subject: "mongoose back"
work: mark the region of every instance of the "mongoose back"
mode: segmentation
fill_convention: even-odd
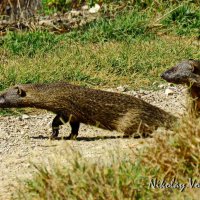
[[[133,96],[117,93],[92,89],[61,82],[63,83],[41,84],[28,84],[15,86],[2,93],[0,96],[0,108],[9,108],[13,107],[17,108],[26,107],[33,107],[54,112],[56,115],[52,123],[52,133],[51,138],[56,138],[59,133],[59,126],[67,122],[69,122],[71,126],[71,133],[69,137],[70,139],[74,139],[77,137],[80,124],[81,123],[92,125],[101,128],[109,130],[116,130],[120,132],[124,132],[125,136],[130,136],[139,131],[142,134],[149,134],[158,127],[163,126],[169,129],[177,118],[161,109]]]
[[[186,84],[189,88],[189,92],[192,98],[195,99],[195,104],[194,104],[197,109],[197,111],[200,111],[200,62],[199,60],[195,60],[189,59],[191,60],[186,60],[179,63],[175,66],[165,71],[161,76],[164,79],[169,82],[177,84]]]

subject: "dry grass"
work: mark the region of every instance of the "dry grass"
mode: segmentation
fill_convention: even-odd
[[[138,155],[134,155],[134,159],[130,158],[125,161],[121,160],[116,160],[109,166],[98,163],[91,163],[85,160],[81,156],[70,157],[70,166],[62,165],[55,165],[48,169],[44,165],[40,166],[35,166],[37,172],[32,179],[22,184],[18,194],[17,199],[91,199],[89,200],[102,199],[116,200],[125,199],[153,199],[157,198],[162,199],[198,199],[198,188],[193,188],[188,185],[189,177],[198,182],[200,170],[199,164],[200,162],[200,122],[193,111],[187,113],[179,122],[173,131],[164,133],[162,135],[156,134],[153,141],[147,142],[142,150]],[[158,188],[154,189],[149,187],[150,181],[156,178],[159,181],[164,180],[169,183],[175,178],[176,183],[184,184],[188,187],[181,192],[180,188],[170,188],[166,189]]]
[[[149,147],[152,153],[144,153],[144,160],[143,158],[144,163],[148,163],[150,165],[154,168],[157,168],[161,170],[163,174],[163,177],[183,177],[187,174],[196,176],[199,174],[200,148],[200,142],[199,138],[200,134],[200,126],[199,119],[192,119],[188,117],[190,116],[186,116],[179,122],[182,124],[175,128],[173,134],[166,134],[163,138],[163,136],[155,136],[155,142],[153,146]],[[149,152],[149,148],[148,151]]]
[[[111,200],[132,199],[135,197],[139,197],[143,199],[148,193],[147,183],[148,179],[143,177],[141,172],[145,172],[145,169],[139,169],[141,167],[131,162],[120,161],[114,162],[110,166],[106,166],[99,164],[101,163],[96,164],[89,162],[85,160],[80,156],[74,155],[69,161],[69,166],[55,165],[51,165],[51,168],[49,170],[45,165],[39,166],[34,166],[37,172],[32,180],[29,180],[22,184],[17,193],[14,199],[37,199],[43,200],[57,199],[84,200],[86,199],[91,200],[95,200],[97,199],[102,200],[106,199]]]
[[[167,132],[163,135],[156,135],[153,143],[149,144],[147,148],[140,154],[141,162],[144,166],[149,166],[149,170],[157,169],[158,173],[155,177],[159,180],[165,180],[169,182],[175,178],[176,182],[186,184],[187,187],[182,194],[179,190],[178,192],[171,195],[177,198],[177,194],[183,200],[187,195],[187,198],[196,199],[199,193],[196,187],[190,187],[189,182],[190,177],[199,184],[200,162],[200,122],[199,117],[196,116],[196,112],[189,104],[188,111],[180,120],[172,132]],[[191,105],[191,99],[190,102]]]
[[[166,133],[165,136],[161,135],[157,135],[155,138],[155,143],[149,147],[147,147],[151,149],[151,153],[144,153],[143,158],[144,163],[149,163],[147,164],[154,168],[159,168],[163,174],[163,177],[171,177],[169,178],[175,177],[179,178],[180,177],[185,178],[191,176],[197,177],[200,172],[199,160],[200,162],[200,122],[199,118],[195,116],[193,112],[188,112],[182,117],[174,129],[172,133]],[[146,150],[149,151],[149,149]]]

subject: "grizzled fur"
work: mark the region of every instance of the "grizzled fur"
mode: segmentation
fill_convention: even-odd
[[[158,127],[163,126],[167,128],[171,127],[176,118],[168,113],[140,99],[128,95],[92,89],[87,88],[66,83],[53,83],[51,84],[33,84],[19,85],[9,89],[0,95],[0,108],[9,108],[13,107],[17,108],[26,107],[31,107],[48,110],[54,112],[56,116],[53,121],[52,126],[53,132],[51,137],[54,138],[58,136],[59,130],[59,126],[67,122],[70,123],[72,130],[69,138],[77,138],[80,123],[82,123],[100,127],[104,129],[113,130],[124,132],[125,136],[129,136],[139,131],[141,134],[148,134]]]
[[[191,60],[186,60],[169,69],[162,74],[161,77],[167,81],[172,83],[179,84],[186,84],[188,87],[189,85],[189,92],[192,98],[195,99],[195,104],[194,104],[198,111],[200,111],[200,62],[199,60],[195,60],[189,59]]]

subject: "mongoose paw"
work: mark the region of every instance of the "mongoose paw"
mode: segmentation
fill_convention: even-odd
[[[54,140],[58,137],[56,136],[55,136],[51,135],[50,138],[52,140]]]
[[[51,140],[53,140],[57,138],[58,136],[58,131],[53,131],[52,135],[50,137]]]

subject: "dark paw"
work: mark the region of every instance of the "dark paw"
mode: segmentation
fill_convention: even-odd
[[[53,140],[57,138],[59,133],[58,131],[53,131],[52,135],[50,137],[51,140]]]

